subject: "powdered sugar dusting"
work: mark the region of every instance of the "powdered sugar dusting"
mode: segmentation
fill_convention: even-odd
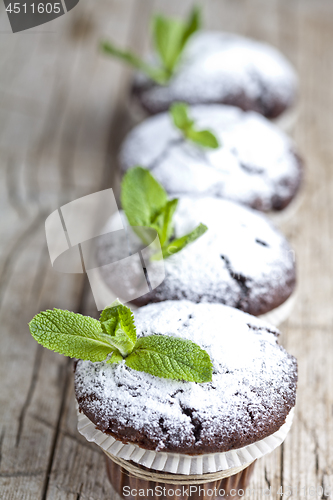
[[[163,303],[147,305],[134,313],[139,337],[154,334],[165,334],[184,338],[194,341],[207,351],[212,359],[214,373],[212,383],[201,384],[163,379],[127,368],[124,363],[113,365],[80,361],[76,367],[75,388],[80,407],[95,423],[100,430],[112,432],[120,438],[152,449],[196,454],[208,449],[212,451],[225,451],[252,443],[271,434],[280,428],[295,402],[296,362],[277,342],[278,331],[253,317],[231,308],[216,304],[194,304],[188,301],[168,301]],[[129,433],[129,429],[134,430],[137,434]]]
[[[193,106],[190,111],[199,129],[212,129],[222,147],[215,150],[203,149],[187,141],[182,141],[180,132],[175,128],[168,113],[164,113],[148,119],[133,129],[123,144],[120,157],[122,167],[124,171],[136,165],[141,165],[150,170],[170,194],[180,193],[217,196],[230,199],[264,211],[284,208],[295,195],[299,187],[301,179],[301,164],[294,152],[295,148],[291,139],[262,116],[254,112],[244,112],[232,106],[210,105],[206,106]]]
[[[284,56],[271,46],[233,34],[217,32],[203,32],[194,35],[187,45],[182,62],[175,75],[166,86],[147,85],[147,79],[140,75],[136,82],[136,87],[145,108],[154,113],[168,109],[171,103],[177,101],[185,101],[193,104],[216,103],[224,103],[240,105],[246,109],[254,109],[269,117],[275,116],[288,107],[294,102],[297,86],[297,78],[294,70]]]
[[[266,218],[259,213],[226,200],[209,197],[198,198],[188,197],[181,197],[174,218],[175,237],[180,237],[191,231],[201,222],[208,226],[208,231],[197,240],[178,253],[164,260],[166,275],[165,280],[151,293],[143,297],[143,300],[161,301],[171,299],[188,299],[194,302],[217,302],[236,307],[256,315],[263,314],[283,303],[292,293],[295,283],[295,272],[294,255],[283,235],[276,230]],[[101,243],[98,249],[98,260],[100,264],[113,261],[115,255],[120,255],[119,246],[123,244],[123,255],[126,256],[127,242],[124,235],[123,241],[119,240],[113,245]],[[132,234],[130,253],[136,253],[140,246],[139,239]],[[113,278],[103,271],[103,278],[112,290]]]

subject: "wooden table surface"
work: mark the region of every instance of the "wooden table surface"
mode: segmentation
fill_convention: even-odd
[[[125,103],[131,71],[99,54],[96,46],[101,36],[110,36],[123,46],[130,46],[141,52],[147,48],[149,19],[153,10],[179,15],[188,11],[191,2],[187,0],[83,0],[69,14],[29,32],[12,35],[2,2],[0,9],[0,98],[1,232],[0,277],[0,499],[6,500],[105,500],[114,498],[106,478],[103,454],[77,433],[74,401],[72,365],[67,359],[42,348],[30,336],[27,323],[41,309],[57,307],[97,315],[86,278],[82,275],[61,274],[52,270],[45,241],[44,220],[53,210],[76,198],[111,186],[119,142],[129,126]],[[287,498],[289,486],[293,489],[292,498],[333,498],[333,219],[333,2],[329,0],[203,0],[206,27],[233,31],[272,43],[285,53],[297,68],[301,85],[298,122],[294,137],[306,161],[306,177],[303,202],[297,214],[282,227],[298,254],[299,300],[289,321],[283,325],[282,343],[299,360],[299,385],[296,415],[292,430],[283,446],[258,463],[251,485],[254,499],[270,498],[263,493],[271,486],[271,498],[278,498],[281,485]]]

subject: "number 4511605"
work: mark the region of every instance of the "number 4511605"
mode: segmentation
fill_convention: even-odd
[[[61,4],[60,2],[52,4],[53,3],[45,3],[47,4],[41,3],[35,4],[33,3],[29,5],[26,3],[22,4],[15,2],[17,3],[10,3],[6,9],[7,12],[12,13],[27,13],[27,11],[30,7],[32,13],[54,13],[56,14],[61,12]]]

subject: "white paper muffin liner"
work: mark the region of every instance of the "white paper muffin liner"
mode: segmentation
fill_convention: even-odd
[[[291,313],[294,307],[297,300],[298,295],[298,291],[296,287],[296,289],[290,296],[286,301],[276,308],[262,315],[257,317],[277,327],[281,324],[286,320],[287,320]]]
[[[271,435],[257,442],[241,448],[221,453],[215,453],[193,456],[182,454],[146,450],[134,444],[125,444],[106,434],[96,428],[94,423],[89,420],[83,413],[78,412],[78,432],[90,442],[94,442],[104,451],[113,456],[126,460],[130,460],[145,467],[159,471],[168,472],[173,474],[192,475],[196,475],[216,472],[244,466],[251,463],[276,449],[285,439],[291,427],[294,413],[293,408],[288,415],[286,421],[278,431]]]

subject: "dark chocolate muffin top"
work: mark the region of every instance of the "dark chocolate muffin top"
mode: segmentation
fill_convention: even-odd
[[[124,172],[133,166],[140,165],[150,170],[171,196],[177,193],[193,195],[206,195],[226,198],[262,211],[280,210],[286,207],[295,196],[300,186],[302,175],[302,164],[291,139],[262,116],[253,112],[244,112],[233,106],[213,105],[191,107],[190,113],[199,129],[210,129],[219,141],[220,147],[214,150],[204,149],[183,139],[179,130],[175,128],[168,112],[149,118],[132,130],[123,144],[120,156],[121,167]]]
[[[201,222],[209,227],[205,234],[182,250],[164,260],[166,277],[158,287],[134,300],[135,304],[141,306],[151,302],[186,299],[196,302],[216,302],[239,308],[244,311],[257,316],[267,313],[284,303],[295,289],[296,275],[294,254],[284,236],[260,213],[229,201],[210,197],[181,197],[174,217],[174,232],[176,239],[190,232]],[[115,282],[113,267],[109,268],[104,265],[134,254],[144,245],[129,227],[117,240],[112,236],[111,240],[100,239],[98,243],[97,260],[102,278],[111,289]],[[135,270],[131,270],[131,262],[128,262],[127,272],[123,273],[122,280],[125,290],[131,288]]]
[[[133,84],[133,92],[148,113],[153,114],[167,110],[172,102],[183,101],[192,104],[218,103],[231,104],[246,110],[254,110],[269,118],[275,118],[292,105],[295,99],[297,87],[297,79],[293,68],[283,55],[271,46],[233,34],[218,32],[206,32],[202,31],[192,36],[186,47],[180,64],[175,74],[167,85],[162,86],[154,83],[140,74]]]
[[[216,304],[195,304],[188,301],[168,301],[163,303],[148,305],[135,312],[138,337],[154,334],[165,334],[192,340],[207,351],[213,362],[213,382],[200,384],[160,378],[128,368],[124,363],[117,364],[95,363],[80,360],[77,364],[75,375],[75,392],[81,411],[102,431],[125,443],[134,443],[145,449],[193,454],[222,452],[243,447],[275,433],[284,423],[288,414],[295,404],[297,376],[297,361],[277,343],[278,330],[258,319],[235,309]]]

